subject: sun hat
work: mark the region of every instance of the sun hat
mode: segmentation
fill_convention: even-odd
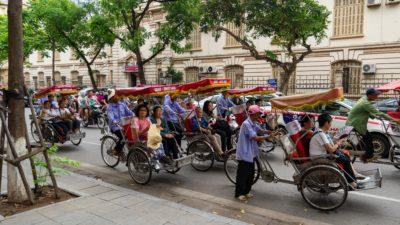
[[[261,109],[260,108],[258,105],[251,105],[249,108],[248,112],[250,115],[258,113],[261,113]]]
[[[114,97],[116,93],[115,89],[110,89],[108,92],[108,100],[109,100],[113,97]]]

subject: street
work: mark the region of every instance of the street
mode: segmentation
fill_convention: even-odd
[[[149,184],[145,186],[141,186],[134,183],[129,176],[127,169],[124,165],[120,165],[113,169],[106,167],[102,160],[100,152],[100,130],[96,127],[85,128],[86,137],[78,147],[68,143],[59,148],[58,154],[82,162],[82,166],[75,171],[101,179],[114,184],[143,192],[163,198],[175,200],[203,210],[210,210],[214,213],[257,224],[262,221],[263,211],[271,213],[278,212],[292,215],[298,217],[333,224],[400,224],[400,215],[396,213],[400,205],[399,188],[400,171],[392,166],[372,164],[366,165],[356,162],[356,167],[359,171],[379,167],[383,176],[383,188],[359,192],[350,192],[345,204],[336,211],[328,213],[320,212],[309,207],[303,200],[300,193],[295,186],[284,184],[266,183],[260,179],[253,187],[254,198],[247,203],[249,207],[245,215],[229,215],[237,209],[238,202],[233,198],[234,186],[229,182],[224,172],[222,163],[216,162],[211,170],[204,172],[198,172],[190,166],[183,168],[175,175],[162,172],[154,174]],[[290,178],[293,172],[291,167],[284,166],[282,162],[283,154],[280,147],[268,155],[275,170],[283,178]]]

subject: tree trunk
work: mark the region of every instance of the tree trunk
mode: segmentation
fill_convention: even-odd
[[[55,51],[54,42],[52,45],[52,81],[53,85],[56,85],[55,74]]]
[[[293,72],[288,72],[284,71],[286,72],[281,73],[281,85],[279,85],[279,91],[283,93],[284,95],[288,95],[289,88],[288,84],[289,86],[289,81],[291,77],[293,74]]]
[[[91,65],[87,64],[86,63],[88,71],[88,72],[92,85],[92,86],[95,92],[96,90],[97,92],[97,86],[96,81],[94,77],[93,71],[91,67]]]
[[[9,1],[8,10],[8,40],[9,48],[8,55],[9,65],[8,84],[9,90],[17,90],[22,96],[24,80],[23,75],[23,38],[22,15],[22,0],[14,0]],[[24,101],[22,97],[20,98],[12,98],[8,100],[8,107],[10,110],[8,121],[10,133],[15,144],[18,155],[26,154],[25,129],[25,116]],[[8,201],[20,203],[28,199],[20,176],[16,167],[8,166],[7,168],[8,176],[7,174],[8,184]],[[28,171],[29,165],[26,159],[22,164],[25,171]],[[8,147],[8,157],[13,158]]]
[[[139,79],[141,84],[144,85],[146,84],[145,74],[144,72],[144,68],[143,59],[141,54],[140,51],[139,51],[135,52],[135,53],[137,62],[138,72]]]

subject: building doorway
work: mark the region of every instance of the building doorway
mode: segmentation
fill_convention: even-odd
[[[361,90],[360,86],[361,80],[361,63],[357,61],[339,61],[341,62],[336,62],[332,64],[331,79],[331,87],[333,88],[338,87],[342,87],[344,94],[353,95],[359,95]]]

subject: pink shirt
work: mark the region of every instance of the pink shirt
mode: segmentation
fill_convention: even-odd
[[[134,128],[138,129],[138,132],[142,132],[149,127],[151,123],[149,119],[148,118],[144,119],[140,119],[137,117],[136,116],[133,120],[132,125]],[[140,136],[139,135],[139,140],[142,141],[147,141],[147,131],[146,133]],[[137,141],[137,137],[136,140],[134,141]]]

